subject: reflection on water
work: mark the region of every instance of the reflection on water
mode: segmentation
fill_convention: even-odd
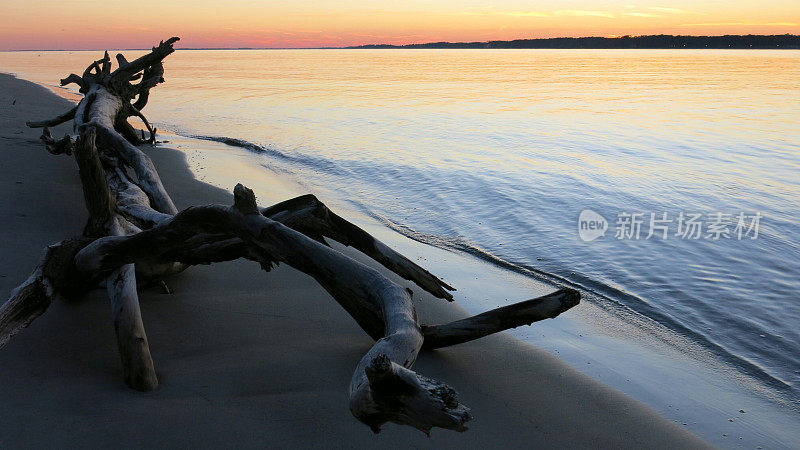
[[[767,383],[791,393],[800,380],[800,304],[795,300],[800,276],[800,229],[796,215],[800,193],[800,129],[797,112],[800,96],[800,54],[785,51],[547,50],[285,50],[277,51],[180,51],[166,60],[166,83],[151,100],[146,112],[159,127],[186,134],[244,139],[265,149],[262,164],[294,174],[322,197],[346,200],[399,231],[426,242],[471,253],[509,267],[578,284],[710,347],[726,360]],[[614,239],[613,229],[621,212],[668,214],[671,219],[682,213],[762,214],[758,239]],[[46,84],[84,66],[95,53],[73,52],[0,53],[0,68]],[[584,208],[594,210],[609,221],[609,234],[591,243],[578,239],[576,218]]]

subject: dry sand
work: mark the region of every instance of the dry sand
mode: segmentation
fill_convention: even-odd
[[[140,292],[143,315],[161,385],[150,394],[130,390],[123,384],[109,308],[103,289],[74,302],[59,301],[0,351],[0,448],[114,446],[222,447],[484,447],[654,448],[701,447],[706,444],[640,403],[581,374],[545,352],[501,334],[444,350],[422,353],[415,368],[421,373],[447,382],[459,391],[461,401],[472,408],[474,420],[465,434],[435,429],[430,439],[414,429],[388,424],[378,436],[353,418],[348,411],[346,390],[353,368],[372,342],[313,279],[284,265],[267,274],[254,263],[241,261],[193,268],[169,281],[172,296],[153,288]],[[48,155],[38,138],[39,131],[25,128],[25,120],[48,118],[66,110],[70,104],[40,86],[0,74],[0,174],[2,233],[0,267],[0,294],[3,298],[32,271],[45,245],[80,233],[86,216],[74,161],[69,157]],[[232,195],[194,179],[181,152],[160,148],[148,150],[179,209],[193,204],[230,203]],[[464,316],[463,309],[415,291],[424,323],[434,323]],[[69,130],[62,125],[53,133],[59,136]]]

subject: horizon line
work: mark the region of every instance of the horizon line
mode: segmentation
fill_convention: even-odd
[[[784,33],[782,34],[735,34],[713,35],[686,35],[664,34],[630,35],[584,36],[563,36],[543,38],[520,38],[500,40],[470,41],[433,41],[418,43],[396,44],[373,43],[344,46],[281,47],[189,47],[175,48],[175,51],[190,50],[321,50],[326,49],[333,50],[337,49],[350,50],[366,49],[363,47],[384,47],[375,49],[396,49],[405,47],[441,44],[457,45],[499,43],[536,40],[581,39],[609,39],[636,38],[662,36],[693,38],[745,37],[768,37],[785,36],[800,37],[798,34]],[[0,52],[65,51],[108,51],[110,48],[79,49],[69,48],[32,48],[30,49],[22,49],[0,50]],[[150,51],[152,47],[147,48],[114,48],[110,50],[123,51]]]

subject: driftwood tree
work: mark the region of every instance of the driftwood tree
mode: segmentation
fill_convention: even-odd
[[[162,60],[171,53],[178,38],[170,38],[133,62],[116,54],[118,67],[113,71],[109,54],[89,65],[82,75],[70,74],[60,84],[76,83],[84,97],[75,108],[54,119],[27,123],[32,127],[44,127],[42,138],[49,153],[75,155],[89,217],[82,236],[73,237],[49,246],[31,276],[12,292],[0,309],[0,347],[45,311],[56,296],[76,296],[104,282],[112,305],[114,323],[126,384],[142,392],[156,388],[158,383],[140,312],[136,282],[159,281],[192,265],[245,258],[259,263],[265,271],[282,262],[315,278],[376,342],[356,367],[349,389],[351,413],[377,433],[386,421],[409,425],[428,433],[433,426],[462,431],[470,417],[468,408],[458,402],[455,391],[445,384],[420,375],[411,370],[420,349],[451,346],[559,314],[579,303],[579,292],[567,289],[447,324],[421,327],[416,316],[411,291],[387,279],[378,272],[329,247],[326,238],[354,248],[438,298],[452,301],[451,287],[332,211],[310,194],[260,209],[251,189],[236,185],[233,206],[197,206],[178,212],[150,160],[136,145],[155,142],[156,131],[142,114],[152,88],[164,81]],[[75,137],[53,138],[46,127],[73,121]],[[141,118],[149,134],[139,133],[127,122],[129,117]]]

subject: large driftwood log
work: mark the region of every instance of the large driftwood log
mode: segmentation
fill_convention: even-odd
[[[462,431],[470,418],[469,409],[458,402],[456,392],[446,384],[418,375],[412,368],[420,349],[447,347],[557,315],[579,303],[579,292],[568,289],[446,324],[420,327],[412,299],[412,291],[395,283],[376,271],[329,247],[326,238],[350,246],[438,298],[452,301],[452,287],[330,210],[313,195],[305,195],[260,210],[252,191],[237,184],[232,207],[215,205],[192,207],[178,213],[151,160],[136,145],[155,141],[155,130],[141,111],[146,105],[152,88],[164,81],[162,60],[171,53],[178,38],[171,38],[131,63],[121,54],[115,55],[119,67],[114,71],[109,54],[89,65],[82,75],[72,74],[61,80],[62,85],[76,83],[84,97],[75,108],[53,119],[27,123],[32,127],[45,127],[42,138],[49,152],[75,156],[89,216],[83,235],[49,246],[33,274],[15,290],[0,308],[0,348],[38,316],[59,296],[76,296],[105,280],[111,305],[125,380],[130,387],[144,391],[154,389],[158,384],[141,315],[136,280],[159,280],[193,265],[245,258],[259,263],[265,271],[281,261],[313,277],[377,343],[363,356],[351,379],[349,392],[351,413],[377,433],[386,421],[409,425],[428,433],[433,426]],[[77,137],[53,138],[46,127],[72,120]],[[140,137],[126,119],[139,117],[151,135]]]

